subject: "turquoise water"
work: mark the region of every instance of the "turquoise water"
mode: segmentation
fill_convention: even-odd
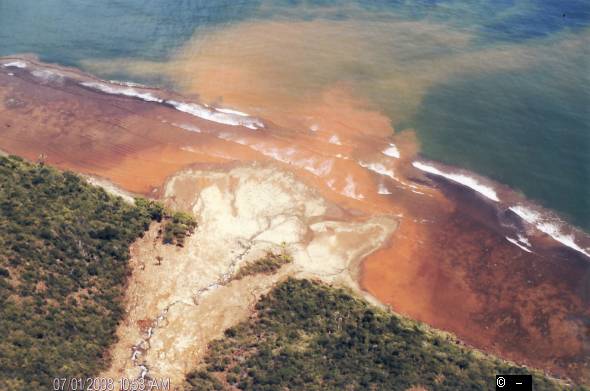
[[[426,157],[467,168],[502,182],[561,214],[576,225],[590,232],[590,2],[579,0],[424,1],[344,1],[130,0],[126,1],[54,0],[0,0],[0,54],[33,53],[46,61],[85,68],[86,61],[112,59],[160,61],[168,58],[192,38],[250,21],[312,21],[320,19],[335,22],[354,21],[353,28],[363,30],[357,35],[371,44],[362,50],[367,55],[346,57],[345,40],[334,45],[334,57],[339,56],[337,64],[318,56],[317,65],[324,73],[303,65],[312,82],[346,80],[390,117],[396,129],[412,128],[416,130]],[[93,68],[100,76],[170,85],[169,75],[142,74]],[[400,83],[407,74],[409,82]],[[400,106],[407,115],[399,115]],[[333,73],[328,78],[325,69]]]

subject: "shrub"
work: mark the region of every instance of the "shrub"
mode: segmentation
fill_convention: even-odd
[[[108,364],[104,352],[115,340],[115,329],[123,314],[122,301],[124,284],[128,274],[128,248],[149,226],[151,219],[158,219],[163,212],[159,204],[149,201],[139,201],[135,206],[126,204],[120,198],[111,196],[101,189],[90,185],[73,173],[61,173],[47,166],[31,164],[14,157],[0,157],[0,390],[31,390],[50,389],[54,377],[85,377],[95,375]]]
[[[194,391],[202,389],[190,382],[199,372],[227,379],[222,389],[263,390],[406,390],[418,384],[429,390],[478,390],[494,388],[496,373],[526,373],[530,371],[489,356],[478,354],[449,337],[438,332],[432,331],[420,324],[373,307],[342,290],[306,280],[288,279],[258,301],[255,312],[250,319],[226,331],[225,338],[211,343],[205,359],[208,371],[191,372],[185,383],[185,390]],[[564,386],[548,379],[537,372],[533,372],[536,390],[562,390]]]
[[[166,244],[174,244],[183,247],[186,236],[192,234],[197,225],[196,222],[192,216],[183,212],[175,212],[170,215],[165,215],[166,221],[164,225],[163,242]]]
[[[293,260],[291,256],[284,251],[276,253],[268,251],[265,256],[241,267],[232,279],[239,280],[249,275],[260,274],[271,274],[275,272],[284,265],[292,262]]]

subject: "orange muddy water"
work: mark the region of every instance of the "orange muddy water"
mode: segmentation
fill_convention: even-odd
[[[234,124],[216,122],[179,110],[172,103],[192,101],[173,92],[110,85],[110,94],[79,83],[84,82],[107,84],[71,69],[53,67],[28,60],[26,68],[0,66],[0,149],[33,160],[41,159],[54,166],[105,178],[129,191],[157,198],[167,177],[184,168],[199,165],[221,167],[260,161],[289,170],[331,202],[348,211],[346,219],[362,219],[376,215],[396,216],[401,223],[386,246],[368,257],[363,264],[360,278],[363,288],[398,312],[454,333],[468,344],[503,357],[583,382],[590,382],[590,264],[583,254],[560,246],[548,237],[537,233],[529,235],[530,246],[518,246],[506,240],[507,222],[516,221],[507,208],[461,186],[434,176],[426,176],[411,165],[417,157],[418,146],[411,132],[394,133],[388,118],[351,95],[346,85],[334,85],[324,91],[315,104],[297,108],[307,114],[296,122],[260,119],[265,126],[254,129]],[[507,189],[496,186],[503,199],[518,198]],[[129,91],[158,97],[158,101],[147,102],[145,97],[129,96]],[[522,228],[521,221],[511,226]]]

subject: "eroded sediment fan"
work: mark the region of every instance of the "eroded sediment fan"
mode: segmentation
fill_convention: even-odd
[[[335,207],[329,214],[334,221],[349,221],[351,233],[368,220],[388,216],[399,221],[399,227],[382,248],[368,256],[362,265],[361,282],[366,290],[397,311],[452,332],[473,345],[552,372],[588,381],[587,335],[590,316],[589,292],[588,234],[548,225],[543,215],[523,214],[527,201],[487,179],[419,159],[418,166],[402,136],[388,137],[382,132],[367,132],[357,120],[352,127],[335,121],[305,129],[285,129],[228,108],[213,108],[168,91],[109,83],[71,69],[45,65],[29,60],[3,59],[0,66],[0,149],[34,160],[40,158],[53,165],[110,180],[128,191],[162,197],[163,183],[180,170],[192,166],[205,172],[215,173],[258,161],[296,176],[299,181]],[[380,125],[388,122],[369,109],[334,104],[339,110],[360,112]],[[319,219],[315,227],[329,233],[335,228]],[[176,189],[180,193],[169,199],[201,196]],[[249,118],[241,124],[239,117]]]
[[[184,248],[162,245],[154,228],[133,246],[132,263],[134,270],[127,293],[127,319],[118,331],[119,341],[113,351],[114,364],[106,375],[113,377],[136,377],[146,368],[151,376],[171,378],[178,385],[186,372],[194,366],[212,339],[222,336],[223,330],[246,318],[258,297],[286,275],[316,278],[346,285],[360,292],[354,280],[355,269],[362,258],[382,246],[397,226],[396,220],[389,217],[374,217],[364,221],[348,222],[336,220],[338,208],[325,200],[316,192],[295,179],[294,175],[271,166],[254,165],[239,167],[226,171],[188,170],[172,177],[165,188],[164,202],[194,213],[198,221],[198,229],[186,242]],[[230,278],[240,266],[263,256],[269,250],[286,251],[293,256],[293,262],[276,274],[256,275],[234,281]],[[155,262],[156,257],[161,257],[162,263]]]

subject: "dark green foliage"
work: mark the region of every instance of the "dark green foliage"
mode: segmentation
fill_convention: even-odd
[[[165,215],[165,210],[162,204],[158,202],[141,198],[135,198],[135,205],[142,210],[146,211],[149,216],[151,220],[156,220],[154,221],[160,222]]]
[[[183,212],[175,212],[170,216],[165,216],[167,220],[164,225],[163,243],[168,244],[175,244],[182,247],[184,244],[185,237],[193,232],[196,227],[196,222],[192,216]]]
[[[135,207],[107,194],[103,189],[91,186],[74,174],[66,172],[62,173],[45,166],[26,163],[21,159],[0,157],[0,390],[50,390],[53,377],[80,377],[96,375],[105,365],[104,351],[115,339],[115,329],[123,314],[121,301],[128,272],[129,245],[144,233],[152,220],[162,213],[157,204],[141,199]]]
[[[143,198],[136,198],[135,203],[137,207],[146,212],[150,219],[160,222],[164,219],[162,242],[165,244],[175,244],[183,247],[186,236],[192,234],[197,225],[195,219],[189,214],[182,212],[171,212],[165,208],[161,203]]]
[[[212,342],[205,360],[206,368],[190,374],[185,385],[186,390],[202,390],[190,379],[205,378],[208,372],[225,381],[223,390],[232,386],[242,390],[406,390],[414,386],[421,386],[428,390],[483,390],[494,389],[495,373],[529,373],[527,369],[515,366],[464,347],[451,337],[428,329],[424,326],[373,307],[340,289],[336,289],[305,280],[289,279],[262,298],[256,306],[257,312],[250,320],[226,331],[224,339]],[[534,373],[536,390],[559,390],[562,386]]]
[[[197,371],[191,373],[187,376],[186,381],[188,386],[195,390],[204,391],[211,391],[224,390],[223,385],[215,378],[205,371]]]
[[[232,279],[239,280],[249,275],[260,274],[271,274],[275,272],[284,265],[292,262],[292,257],[284,251],[278,254],[269,251],[265,256],[240,268],[240,269]]]

